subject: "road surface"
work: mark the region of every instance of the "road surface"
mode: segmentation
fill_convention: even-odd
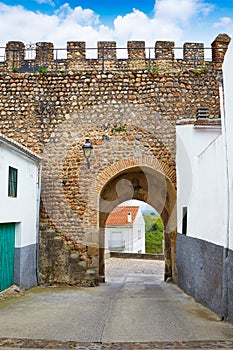
[[[116,343],[114,349],[137,349],[150,349],[149,344],[154,344],[153,349],[162,348],[163,344],[171,344],[167,348],[172,349],[179,344],[190,344],[188,348],[192,348],[193,344],[200,344],[199,348],[208,348],[219,348],[222,343],[227,348],[233,348],[233,325],[220,321],[216,315],[193,300],[190,296],[183,293],[176,285],[163,282],[164,262],[149,260],[138,260],[111,258],[106,261],[106,282],[95,288],[55,287],[39,287],[27,292],[22,296],[5,301],[0,301],[0,346],[10,348],[21,347],[42,348],[50,346],[54,348],[96,349],[105,349],[105,344]],[[140,348],[142,342],[148,345]],[[126,347],[131,343],[132,347]],[[141,343],[135,347],[137,342]],[[82,342],[82,346],[77,345]]]

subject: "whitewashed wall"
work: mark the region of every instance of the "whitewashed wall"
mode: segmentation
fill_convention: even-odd
[[[105,253],[109,252],[108,245],[109,247],[109,242],[111,239],[111,233],[114,232],[122,232],[122,238],[124,242],[125,240],[125,249],[119,250],[123,252],[136,253],[140,251],[142,252],[140,253],[145,253],[145,222],[142,215],[141,211],[139,210],[135,219],[133,225],[126,226],[106,226],[105,231]],[[139,240],[138,237],[138,230],[141,230],[141,237]]]
[[[140,210],[139,210],[135,219],[133,227],[133,248],[132,248],[134,253],[139,253],[137,252],[145,253],[145,223],[144,219]],[[141,233],[140,240],[138,233],[140,229]]]
[[[224,59],[223,70],[224,94],[224,105],[222,105],[223,134],[225,140],[224,145],[226,147],[227,161],[227,166],[229,178],[228,184],[229,196],[229,224],[228,239],[229,249],[233,250],[233,198],[233,41],[231,41]]]
[[[198,238],[224,247],[226,238],[226,228],[227,196],[226,185],[226,171],[223,142],[220,128],[207,127],[205,128],[196,128],[192,125],[182,125],[177,127],[177,178],[178,198],[177,202],[178,222],[178,232],[182,233],[182,207],[187,207],[188,211],[187,228],[187,236]]]
[[[189,210],[191,215],[188,221],[188,231],[190,236],[204,240],[221,246],[225,246],[226,235],[227,215],[226,176],[226,169],[223,149],[222,144],[222,136],[220,136],[203,151],[203,152],[196,157],[194,165],[195,169],[194,187],[192,192]]]
[[[6,145],[2,143],[0,147],[0,223],[16,222],[16,248],[24,247],[25,246],[36,243],[36,220],[37,214],[38,168],[36,163],[18,152],[13,150]],[[17,197],[15,198],[8,197],[8,178],[9,166],[18,169],[18,190]]]

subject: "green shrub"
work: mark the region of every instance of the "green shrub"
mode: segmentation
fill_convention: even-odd
[[[163,225],[162,220],[161,218],[154,215],[150,215],[148,216],[144,216],[145,221],[146,225],[145,242],[145,247],[146,253],[157,254],[161,254],[163,253],[163,249],[162,242],[164,238],[164,232],[163,234],[164,229]]]

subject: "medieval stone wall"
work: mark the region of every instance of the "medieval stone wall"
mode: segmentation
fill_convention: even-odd
[[[2,133],[17,140],[40,154],[55,128],[71,116],[78,113],[84,109],[96,105],[104,106],[125,104],[143,106],[158,114],[155,123],[169,121],[174,124],[178,119],[195,117],[197,108],[201,106],[208,106],[210,119],[219,115],[219,97],[218,90],[219,82],[218,78],[219,70],[212,68],[197,74],[193,70],[180,72],[166,72],[155,74],[139,71],[116,73],[87,72],[51,73],[44,75],[28,73],[0,73],[1,94],[0,99],[0,110],[1,120],[0,129]],[[113,133],[112,128],[119,126],[119,118],[112,116],[110,120],[108,118],[103,119],[105,134]],[[155,119],[143,115],[144,124],[150,125]],[[157,125],[157,131],[160,135],[167,134],[162,125]],[[170,144],[172,152],[174,152],[174,137]],[[170,128],[169,132],[174,133],[174,129]],[[127,139],[129,133],[123,133]],[[88,115],[83,122],[88,122]],[[172,135],[168,134],[167,140]]]
[[[114,70],[103,71],[98,59],[93,65],[85,57],[85,45],[81,42],[69,43],[68,59],[61,64],[66,65],[66,70],[58,69],[60,62],[53,62],[52,45],[37,45],[38,52],[35,60],[49,62],[46,71],[30,72],[19,71],[24,64],[23,45],[18,45],[21,54],[17,57],[17,67],[12,72],[12,53],[15,46],[15,41],[8,44],[7,61],[3,64],[0,73],[0,113],[1,117],[0,132],[28,147],[43,156],[43,170],[41,204],[41,221],[42,225],[40,247],[40,260],[41,282],[46,283],[67,283],[93,285],[98,278],[99,234],[99,202],[101,190],[99,183],[105,184],[113,177],[128,167],[137,166],[153,167],[164,174],[175,187],[175,126],[178,119],[195,118],[197,107],[208,107],[209,118],[219,117],[219,77],[223,57],[219,57],[214,45],[215,54],[213,62],[204,62],[202,53],[203,47],[189,44],[185,46],[185,58],[199,54],[198,67],[194,68],[189,60],[171,62],[175,57],[172,52],[174,44],[165,42],[157,42],[157,60],[154,69],[142,69],[141,64],[145,58],[143,42],[139,42],[138,52],[132,48],[132,44],[127,45],[133,62],[127,62],[127,70],[121,70],[119,64],[114,61]],[[81,147],[87,137],[93,145],[93,152],[90,160],[91,168],[89,172]],[[111,50],[111,60],[115,55],[115,45],[99,42],[99,50],[106,56]],[[168,61],[160,61],[163,50]],[[40,52],[47,48],[46,56]],[[113,64],[110,59],[108,69]],[[50,230],[47,236],[45,227]],[[51,229],[55,234],[50,235]]]

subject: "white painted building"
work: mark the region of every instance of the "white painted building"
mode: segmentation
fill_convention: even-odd
[[[38,279],[37,259],[39,214],[40,178],[41,159],[38,156],[24,147],[0,134],[0,231],[0,291],[5,289],[14,283],[23,289],[27,289],[33,286],[37,285]]]
[[[118,251],[128,253],[145,253],[145,222],[143,217],[139,206],[118,206],[110,213],[106,222],[105,233],[105,252],[114,251]]]
[[[223,80],[224,98],[222,98],[222,111],[221,111],[223,122],[223,132],[224,140],[223,145],[224,149],[224,153],[226,161],[226,177],[227,187],[226,185],[227,207],[226,219],[227,221],[227,233],[225,237],[225,245],[232,253],[233,249],[233,210],[232,212],[233,204],[233,135],[233,94],[233,54],[233,41],[231,41],[227,53],[225,57],[223,68]],[[232,267],[233,262],[231,262]],[[233,300],[233,294],[232,297]]]
[[[190,120],[177,125],[177,212],[178,218],[177,257],[178,285],[198,301],[212,309],[225,319],[233,320],[233,283],[232,279],[233,269],[233,146],[233,84],[233,42],[230,43],[223,66],[223,89],[220,81],[220,90],[222,98],[221,115],[221,120],[213,120],[206,118],[199,118],[194,122]]]

